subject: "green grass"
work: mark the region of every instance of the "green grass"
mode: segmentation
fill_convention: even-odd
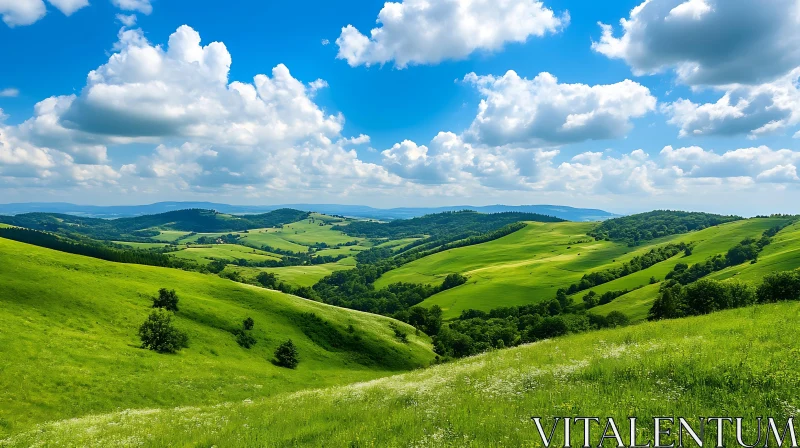
[[[202,274],[164,268],[106,262],[0,239],[0,428],[0,437],[27,429],[38,423],[131,408],[190,406],[253,399],[289,391],[370,379],[428,364],[434,356],[427,337],[414,335],[413,329],[400,323],[410,334],[408,344],[397,342],[388,318],[342,309]],[[189,333],[190,347],[175,355],[163,355],[140,349],[136,330],[150,312],[151,298],[162,287],[176,289],[181,301],[175,325]],[[290,338],[299,346],[300,364],[296,371],[277,367],[269,362],[277,345]],[[232,333],[248,315],[254,319],[257,344],[249,350],[238,347]],[[310,311],[331,325],[316,325],[302,316]],[[350,324],[356,330],[352,336],[346,329]]]
[[[654,240],[645,245],[631,248],[624,244],[605,241],[594,241],[584,234],[595,224],[591,223],[529,223],[527,227],[500,239],[477,245],[454,249],[422,258],[385,274],[376,282],[376,289],[397,282],[439,284],[447,274],[457,272],[470,278],[466,284],[435,295],[423,302],[423,306],[438,305],[443,308],[445,318],[456,318],[463,310],[471,308],[487,311],[497,307],[524,305],[554,298],[557,290],[578,282],[585,273],[617,267],[634,257],[669,243],[695,242],[692,255],[685,258],[682,253],[649,268],[593,288],[598,293],[615,290],[634,289],[648,285],[651,277],[662,280],[675,264],[682,262],[690,264],[703,261],[714,255],[724,253],[743,239],[749,237],[760,237],[764,230],[788,220],[784,218],[759,218],[730,223],[690,233]],[[656,295],[651,295],[649,304],[641,294],[652,292],[653,287],[632,295],[631,302],[648,308],[632,310],[631,317],[645,315]],[[778,251],[783,246],[780,258],[785,266],[791,265],[791,242],[767,248]],[[572,299],[579,301],[588,291],[577,293]],[[616,299],[626,301],[626,296]]]
[[[330,263],[318,265],[300,266],[293,266],[274,268],[263,268],[264,271],[271,272],[277,275],[279,280],[294,286],[312,286],[324,277],[336,271],[351,269],[356,265],[354,258],[346,258],[334,263]]]
[[[218,245],[212,245],[190,246],[176,252],[171,252],[170,255],[180,258],[197,261],[203,263],[218,259],[230,261],[241,259],[257,262],[271,260],[280,260],[280,256],[252,248],[239,245],[227,244],[220,244]]]
[[[155,241],[171,243],[175,242],[180,239],[185,237],[191,233],[189,232],[169,230],[159,230],[160,234],[151,238]]]
[[[163,248],[169,246],[168,244],[160,243],[146,243],[138,242],[116,241],[112,241],[113,243],[122,245],[137,249]]]
[[[595,223],[529,223],[527,227],[497,240],[477,245],[449,250],[420,259],[385,274],[376,282],[376,288],[399,282],[438,284],[450,273],[461,273],[470,278],[466,284],[435,295],[423,302],[425,306],[440,305],[443,309],[445,318],[457,317],[462,310],[470,308],[486,310],[502,306],[511,306],[532,303],[554,297],[557,289],[579,280],[583,273],[608,263],[613,259],[632,251],[628,247],[617,243],[602,241],[596,242],[585,234]]]
[[[307,220],[284,225],[283,228],[275,232],[285,240],[299,244],[308,246],[317,243],[325,243],[332,246],[333,245],[343,244],[352,241],[360,241],[360,238],[351,237],[339,231],[332,230],[332,225],[326,225],[320,226],[318,220],[312,223]]]
[[[629,415],[640,418],[639,441],[653,440],[652,417],[684,416],[696,425],[696,416],[722,415],[744,417],[746,442],[755,440],[755,417],[769,416],[784,420],[800,409],[800,332],[796,331],[800,303],[786,303],[727,311],[701,317],[645,324],[554,339],[512,349],[498,351],[431,368],[363,383],[291,393],[250,401],[233,401],[215,406],[124,411],[53,423],[1,443],[6,447],[47,445],[62,446],[215,446],[238,447],[352,446],[359,447],[521,447],[542,446],[531,416],[543,417],[548,425],[556,415],[614,417],[627,444]],[[582,429],[573,425],[573,445],[582,443]],[[735,432],[728,427],[725,446],[735,446]],[[711,446],[716,431],[706,430],[706,443]],[[563,446],[562,431],[556,431],[556,446]],[[596,445],[600,431],[595,425],[591,442]]]
[[[319,256],[337,256],[342,255],[355,256],[358,252],[369,249],[367,247],[359,245],[360,246],[344,246],[339,248],[333,249],[325,249],[316,251],[315,254]]]
[[[259,248],[265,245],[281,250],[296,252],[307,252],[309,247],[289,241],[283,238],[277,229],[254,229],[245,234],[241,234],[241,242],[248,246]]]
[[[632,289],[647,285],[648,286],[619,297],[611,303],[595,308],[591,311],[601,315],[616,310],[624,313],[634,320],[643,320],[658,295],[658,286],[649,286],[649,277],[654,277],[661,282],[677,263],[695,264],[718,254],[722,254],[742,240],[748,237],[759,238],[765,230],[788,221],[784,218],[756,218],[726,224],[671,238],[671,242],[695,242],[691,256],[679,255],[646,269],[591,289],[600,294],[608,291]],[[771,245],[767,246],[759,257],[759,262],[754,265],[748,263],[726,269],[708,276],[708,278],[721,280],[735,278],[754,284],[758,283],[764,274],[777,270],[791,270],[800,267],[800,228],[797,224],[785,229],[775,236]],[[574,300],[579,301],[589,290],[574,295]]]
[[[401,250],[410,244],[414,242],[419,240],[421,238],[406,238],[402,239],[385,241],[381,243],[376,245],[376,247],[383,248],[391,248],[397,251]]]

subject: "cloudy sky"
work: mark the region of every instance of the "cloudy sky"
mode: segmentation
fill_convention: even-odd
[[[170,200],[210,200],[237,204],[316,203],[366,204],[379,207],[472,204],[556,204],[604,208],[617,213],[669,208],[746,214],[800,211],[800,0],[660,0],[603,2],[576,0],[405,0],[394,3],[371,1],[222,2],[203,0],[0,0],[0,202],[61,201],[88,204],[134,204]]]

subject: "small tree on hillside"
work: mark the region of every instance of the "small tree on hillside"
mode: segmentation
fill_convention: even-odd
[[[251,317],[247,317],[243,322],[243,328],[246,330],[252,330],[254,326],[254,321]]]
[[[176,290],[168,290],[165,288],[160,288],[158,296],[153,298],[153,308],[159,308],[174,312],[178,312],[178,302],[179,300],[175,291]]]
[[[298,357],[298,351],[296,347],[290,339],[280,345],[276,350],[274,363],[279,366],[292,369],[296,368],[299,362]]]
[[[156,309],[151,312],[147,319],[140,327],[138,333],[142,343],[142,348],[152,350],[161,353],[174,353],[178,351],[182,348],[188,347],[188,336],[183,332],[179,330],[172,325],[172,314],[164,309]]]

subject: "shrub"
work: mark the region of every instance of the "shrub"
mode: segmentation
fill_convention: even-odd
[[[390,325],[394,332],[395,338],[399,340],[400,342],[407,343],[408,341],[408,336],[407,332],[402,329],[394,323],[390,324]]]
[[[182,348],[188,347],[188,336],[183,332],[175,328],[172,324],[172,314],[164,309],[156,309],[151,312],[147,319],[140,327],[138,333],[142,343],[141,347],[161,353],[175,353]]]
[[[788,300],[800,300],[800,274],[796,271],[789,271],[787,272],[780,272],[767,274],[764,278],[762,283],[757,290],[758,303],[771,303]]]
[[[247,317],[243,322],[243,326],[244,330],[252,330],[254,326],[254,321],[251,317]]]
[[[277,366],[293,369],[299,364],[298,355],[298,350],[291,340],[291,338],[278,347],[275,352],[275,358],[274,362]]]
[[[236,339],[237,343],[242,347],[248,349],[252,347],[252,346],[256,344],[256,339],[248,332],[244,330],[235,330]]]
[[[454,273],[447,275],[442,284],[440,288],[443,291],[459,286],[467,282],[468,279],[464,276],[458,273]]]
[[[625,326],[629,324],[629,319],[626,315],[621,312],[617,311],[611,311],[606,317],[606,325],[610,327],[616,327]]]
[[[174,312],[178,312],[178,302],[179,300],[175,291],[176,290],[168,290],[165,288],[160,288],[158,297],[153,297],[153,308],[159,308]]]

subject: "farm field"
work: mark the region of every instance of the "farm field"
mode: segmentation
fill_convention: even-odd
[[[191,232],[180,231],[168,230],[160,230],[160,235],[150,238],[155,241],[173,243],[191,234]]]
[[[213,245],[192,245],[171,254],[176,257],[202,262],[208,262],[217,259],[231,261],[242,259],[257,262],[271,260],[280,260],[280,256],[275,254],[239,245],[231,244],[217,244]]]
[[[360,381],[428,365],[434,358],[428,337],[414,334],[413,328],[384,317],[338,308],[208,275],[172,269],[110,262],[46,249],[0,238],[0,360],[0,439],[46,421],[110,412],[120,409],[189,406],[255,399],[283,392]],[[139,348],[137,329],[151,311],[152,298],[160,288],[175,289],[180,299],[175,325],[189,334],[189,347],[174,355],[164,355]],[[276,367],[270,361],[277,345],[290,338],[298,345],[300,363],[296,371]],[[248,350],[238,346],[232,333],[246,317],[254,318],[256,345]],[[390,324],[407,329],[409,343],[399,343]],[[344,347],[337,342],[352,324],[354,340]],[[328,324],[323,325],[303,313],[312,313]]]
[[[240,447],[259,446],[276,447],[309,444],[323,440],[329,446],[467,446],[538,446],[541,442],[531,416],[541,416],[549,429],[553,416],[570,415],[614,417],[622,434],[629,434],[628,419],[632,412],[642,421],[652,422],[652,416],[717,415],[723,408],[727,414],[743,417],[746,423],[767,414],[780,421],[797,412],[797,387],[800,382],[800,334],[795,330],[800,304],[792,302],[731,310],[700,317],[652,323],[558,338],[511,349],[496,351],[428,369],[357,384],[281,394],[246,402],[234,401],[214,406],[156,409],[106,414],[43,425],[37,430],[6,439],[3,446],[18,447],[44,444],[119,446],[133,440],[145,446],[211,445]],[[640,426],[640,441],[653,440],[653,424]],[[745,426],[745,440],[756,440],[755,423]],[[583,440],[582,427],[573,426],[572,444]],[[725,446],[735,446],[735,431],[726,431]],[[556,431],[554,446],[563,446],[563,431]],[[717,432],[705,432],[705,442],[712,445]],[[599,428],[592,428],[592,442],[599,440]]]

